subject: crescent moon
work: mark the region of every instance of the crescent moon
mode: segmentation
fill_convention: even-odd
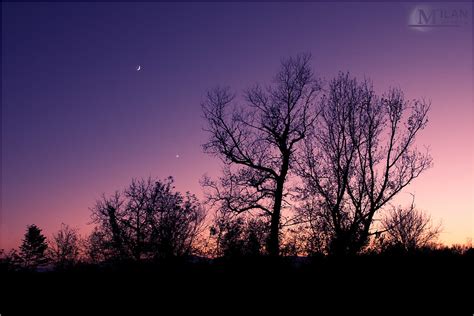
[[[136,70],[139,71],[140,71],[141,67],[139,64]]]

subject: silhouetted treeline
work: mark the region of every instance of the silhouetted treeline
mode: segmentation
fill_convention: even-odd
[[[159,248],[161,244],[149,246],[150,252],[143,252],[140,257],[120,253],[114,246],[112,232],[109,236],[98,226],[89,236],[81,237],[76,229],[64,224],[49,240],[42,233],[41,229],[35,225],[28,225],[20,250],[0,251],[0,271],[5,272],[23,271],[27,272],[44,271],[107,271],[111,270],[126,271],[137,268],[143,272],[153,272],[164,265],[192,265],[214,267],[223,261],[232,264],[262,264],[272,262],[288,262],[293,268],[334,257],[330,252],[324,252],[320,239],[313,239],[314,235],[302,226],[297,229],[287,230],[282,243],[282,261],[266,261],[268,254],[266,247],[268,240],[268,223],[260,219],[239,217],[230,218],[224,217],[217,217],[211,226],[200,235],[209,234],[207,238],[198,235],[196,230],[204,219],[191,216],[193,222],[166,223],[166,233],[181,237],[194,238],[190,240],[184,238],[175,240],[171,245],[176,245],[180,239],[179,247],[171,248],[167,243],[165,248]],[[385,229],[374,237],[369,245],[357,255],[362,258],[386,257],[393,258],[441,258],[468,257],[474,260],[474,249],[471,244],[447,246],[434,242],[439,230],[439,225],[433,225],[428,215],[415,209],[413,204],[407,208],[394,208],[384,220],[381,227]],[[187,224],[187,234],[182,234],[183,226]],[[124,245],[133,242],[124,238]],[[173,204],[172,210],[176,211],[177,206]],[[350,261],[352,257],[340,258]],[[182,247],[182,242],[187,242],[186,247]],[[156,242],[149,236],[149,242]],[[140,183],[152,183],[147,180]]]
[[[472,244],[445,246],[437,242],[442,227],[416,205],[396,206],[389,203],[409,184],[432,165],[430,154],[416,149],[415,138],[427,125],[429,104],[423,100],[407,100],[399,88],[378,96],[369,80],[359,80],[343,72],[329,81],[318,78],[310,65],[310,55],[299,55],[282,61],[281,67],[269,85],[256,85],[245,90],[241,98],[225,86],[210,90],[202,105],[208,139],[204,146],[205,152],[219,158],[224,166],[218,179],[202,178],[206,198],[200,202],[194,194],[176,192],[172,179],[135,179],[124,189],[102,197],[91,208],[91,234],[82,237],[76,228],[64,224],[48,238],[37,225],[28,225],[20,248],[0,253],[0,282],[6,293],[0,296],[1,315],[72,313],[65,306],[73,307],[76,313],[90,314],[104,309],[104,314],[124,313],[124,307],[132,308],[132,316],[170,310],[174,314],[227,313],[276,313],[301,314],[366,314],[373,309],[379,315],[398,311],[403,315],[417,307],[424,313],[446,309],[453,315],[460,311],[473,314],[472,295],[474,250]]]
[[[310,55],[302,54],[283,60],[280,68],[269,85],[256,85],[249,88],[240,96],[226,87],[218,87],[209,91],[202,105],[208,139],[203,146],[205,152],[220,159],[223,165],[222,174],[216,179],[202,177],[205,199],[200,202],[194,194],[176,192],[171,177],[164,180],[135,178],[128,187],[109,196],[103,195],[91,209],[93,230],[89,236],[80,236],[78,230],[65,224],[48,239],[36,225],[29,225],[20,249],[1,254],[3,270],[71,270],[79,265],[100,266],[142,266],[181,261],[210,262],[217,258],[235,260],[266,257],[313,258],[385,255],[437,255],[463,256],[472,254],[472,245],[447,247],[437,244],[442,226],[434,224],[430,216],[414,206],[394,206],[389,203],[410,183],[433,164],[429,153],[417,150],[415,139],[428,123],[429,102],[422,100],[407,100],[400,89],[391,89],[378,95],[369,79],[359,80],[346,73],[340,73],[330,80],[321,80],[312,68]]]

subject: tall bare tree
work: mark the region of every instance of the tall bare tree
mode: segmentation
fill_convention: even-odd
[[[289,173],[294,166],[293,162],[296,145],[304,139],[309,127],[315,119],[314,101],[321,86],[311,70],[309,54],[283,60],[280,70],[276,76],[273,85],[265,89],[258,85],[244,92],[244,103],[238,103],[234,94],[227,88],[217,88],[209,92],[202,106],[207,125],[205,129],[209,135],[209,140],[203,147],[205,152],[219,157],[224,163],[223,174],[216,182],[206,177],[203,182],[204,186],[211,189],[208,196],[210,201],[217,204],[221,211],[239,213],[256,211],[268,215],[270,231],[268,245],[269,255],[279,256],[279,239],[282,211],[288,191],[286,184]]]
[[[360,82],[346,74],[341,73],[331,81],[321,103],[322,112],[313,132],[305,141],[306,148],[299,173],[305,180],[305,200],[314,200],[309,215],[331,234],[329,247],[331,252],[337,254],[353,254],[365,246],[371,233],[371,228],[376,212],[382,209],[391,199],[424,171],[431,166],[432,160],[429,154],[419,151],[415,146],[415,139],[419,132],[426,126],[429,104],[422,100],[407,101],[400,89],[392,89],[386,94],[379,97],[375,93],[370,82],[366,80]]]

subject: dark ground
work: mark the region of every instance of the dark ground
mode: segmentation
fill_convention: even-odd
[[[309,259],[286,258],[276,262],[267,258],[226,261],[222,260],[194,262],[175,262],[158,265],[136,265],[95,267],[85,266],[66,272],[20,273],[2,273],[0,281],[2,291],[0,305],[0,316],[17,315],[48,315],[52,314],[71,315],[112,314],[145,315],[174,315],[191,314],[208,315],[268,314],[273,311],[282,314],[294,315],[304,313],[311,315],[390,315],[394,314],[409,315],[474,315],[473,272],[473,256],[454,256],[450,257],[361,257],[340,259],[330,258]]]

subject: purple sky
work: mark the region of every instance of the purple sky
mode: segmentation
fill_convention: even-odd
[[[424,97],[432,100],[430,123],[419,140],[418,145],[430,145],[435,165],[404,192],[416,193],[416,205],[444,223],[443,241],[463,243],[473,237],[474,183],[472,71],[472,4],[437,3],[436,8],[468,12],[468,24],[457,27],[440,27],[424,30],[408,27],[410,14],[415,8],[414,4],[340,3],[229,3],[160,4],[104,3],[20,4],[2,3],[2,196],[0,218],[0,249],[18,246],[27,224],[36,223],[49,235],[60,227],[61,222],[79,227],[84,234],[90,229],[89,209],[103,192],[108,194],[127,185],[133,177],[175,177],[177,189],[202,194],[198,181],[205,172],[215,176],[220,168],[218,161],[203,154],[200,146],[205,140],[200,105],[207,89],[220,85],[229,85],[237,91],[257,82],[268,83],[276,71],[282,58],[302,52],[312,52],[315,73],[329,79],[342,69],[359,77],[368,76],[373,80],[376,90],[383,92],[389,86],[400,86],[409,98]],[[407,193],[401,193],[401,202],[410,197]]]

